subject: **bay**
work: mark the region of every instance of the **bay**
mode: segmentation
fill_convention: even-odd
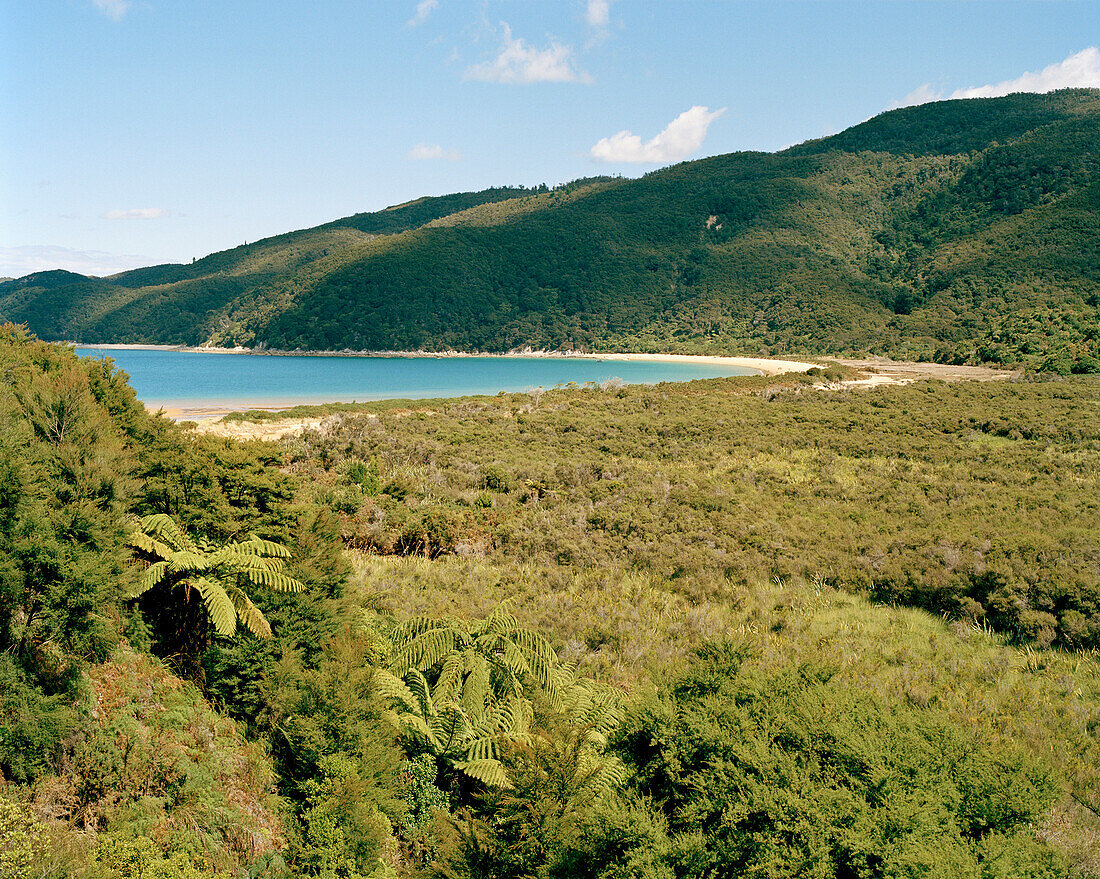
[[[756,370],[724,363],[695,361],[611,360],[590,357],[486,356],[383,356],[267,355],[76,346],[81,356],[112,358],[116,366],[127,373],[139,399],[150,406],[192,408],[202,406],[245,408],[279,408],[296,404],[446,397],[528,391],[537,387],[549,388],[573,382],[580,384],[618,379],[626,383],[651,383],[756,374]]]

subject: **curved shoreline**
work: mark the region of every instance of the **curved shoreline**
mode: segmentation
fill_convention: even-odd
[[[419,351],[285,351],[269,349],[201,347],[191,346],[111,343],[101,344],[59,342],[76,347],[109,350],[137,350],[265,356],[413,358],[567,358],[606,361],[673,362],[734,366],[754,370],[765,376],[772,376],[790,372],[803,372],[818,364],[811,362],[740,356],[618,352],[592,352],[537,350],[528,348],[502,353],[447,351],[441,352]]]

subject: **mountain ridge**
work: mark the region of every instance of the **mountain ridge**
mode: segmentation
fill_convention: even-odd
[[[593,177],[551,189],[507,187],[419,199],[209,255],[190,265],[153,266],[99,279],[53,271],[0,283],[0,318],[22,322],[42,338],[307,349],[504,351],[520,348],[770,354],[870,353],[958,362],[1018,363],[1061,372],[1100,372],[1100,90],[1078,90],[949,101],[888,111],[837,134],[773,153],[739,152],[681,163],[632,179]]]

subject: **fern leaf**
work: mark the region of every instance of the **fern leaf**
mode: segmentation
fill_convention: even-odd
[[[432,699],[437,703],[455,701],[458,697],[462,681],[462,676],[465,664],[465,658],[463,653],[453,652],[445,657],[432,690]]]
[[[251,533],[248,540],[240,542],[237,545],[242,551],[285,559],[291,557],[291,551],[279,543],[263,539],[254,533]]]
[[[497,755],[493,741],[490,737],[483,736],[474,740],[469,746],[466,751],[466,760],[495,759]]]
[[[153,553],[156,542],[153,537],[139,530],[134,530],[127,538],[127,543],[133,547],[148,553]]]
[[[518,621],[508,610],[508,602],[506,601],[498,605],[485,620],[480,631],[488,634],[509,635],[518,629]]]
[[[455,631],[445,628],[431,628],[422,632],[403,644],[398,645],[391,668],[395,674],[401,675],[408,669],[416,668],[424,671],[430,669],[455,648]]]
[[[459,706],[452,704],[447,706],[428,721],[440,745],[443,754],[459,754],[464,753],[471,739],[475,737],[474,729],[468,717]]]
[[[269,638],[272,633],[270,625],[262,613],[253,603],[243,591],[236,587],[231,587],[226,591],[236,608],[237,618],[250,631],[256,636],[262,638]]]
[[[159,561],[149,566],[142,574],[137,584],[128,592],[127,597],[132,599],[138,597],[157,585],[163,580],[169,564],[165,561]]]
[[[406,734],[410,734],[413,739],[421,741],[427,745],[434,755],[442,754],[443,747],[431,726],[424,718],[415,714],[407,713],[399,715],[399,726]]]
[[[217,633],[223,636],[231,636],[235,633],[237,614],[233,603],[221,585],[207,578],[199,577],[189,581],[191,586],[198,590],[206,606],[209,617]]]
[[[455,767],[470,777],[488,786],[506,789],[513,787],[500,760],[493,759],[477,759],[454,763]]]
[[[492,696],[490,666],[486,658],[470,650],[467,658],[471,667],[463,683],[462,688],[460,703],[465,711],[474,716],[480,716],[485,712],[485,707]]]
[[[420,706],[420,702],[407,685],[401,680],[385,669],[376,669],[372,679],[372,683],[375,690],[391,703],[395,702],[409,710],[415,710]]]
[[[426,717],[435,714],[435,709],[429,685],[423,674],[418,669],[410,669],[405,673],[404,680],[414,700],[411,704],[414,706],[419,705],[422,714]]]
[[[207,557],[195,551],[189,550],[173,551],[168,559],[169,571],[173,573],[199,573],[209,570],[209,563]]]
[[[305,584],[278,571],[262,570],[244,570],[244,575],[251,582],[277,591],[298,593],[306,589]]]
[[[187,534],[172,517],[165,514],[153,514],[143,517],[140,521],[141,530],[151,536],[160,538],[174,550],[191,552],[195,552],[197,548],[195,544]]]

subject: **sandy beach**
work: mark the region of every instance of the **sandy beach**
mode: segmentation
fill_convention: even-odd
[[[619,353],[525,349],[501,353],[450,351],[371,351],[329,350],[291,351],[257,348],[224,348],[203,346],[199,347],[175,345],[127,344],[112,343],[102,344],[64,342],[58,343],[105,350],[136,350],[269,356],[390,357],[417,358],[573,358],[603,361],[628,361],[673,362],[725,365],[756,370],[765,375],[805,371],[817,364],[813,362],[807,362],[743,356],[640,353]]]

